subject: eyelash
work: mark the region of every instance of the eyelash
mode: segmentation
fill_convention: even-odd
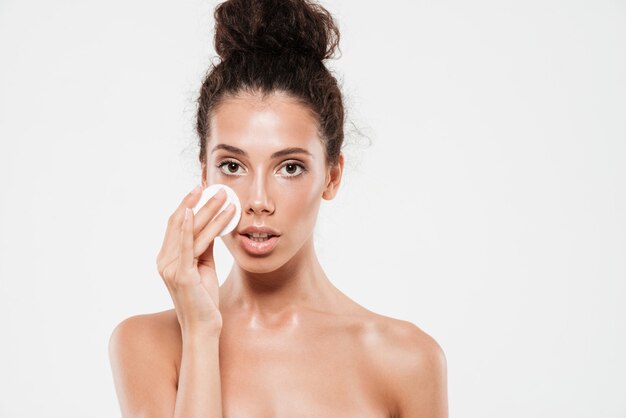
[[[282,166],[281,169],[286,166],[290,165],[294,165],[300,167],[302,171],[298,174],[294,175],[287,175],[286,177],[290,179],[296,178],[299,177],[304,174],[308,171],[305,166],[299,163],[295,162],[290,162]],[[239,163],[233,160],[223,160],[223,161],[216,165],[216,167],[220,169],[225,165],[232,163],[239,165],[237,166],[241,166]],[[238,176],[237,174],[233,174],[224,172],[222,170],[222,174],[229,176]]]

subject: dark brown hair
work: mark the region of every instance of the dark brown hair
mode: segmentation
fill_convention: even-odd
[[[332,56],[339,43],[339,30],[331,15],[325,8],[308,0],[227,0],[217,6],[214,12],[215,23],[215,49],[222,60],[216,65],[211,65],[204,79],[198,99],[196,130],[198,134],[200,148],[199,159],[202,164],[206,164],[206,149],[211,115],[225,98],[237,96],[240,92],[255,93],[264,98],[275,92],[284,92],[311,111],[318,123],[318,133],[324,142],[326,154],[326,163],[330,166],[337,164],[344,137],[344,108],[341,91],[335,78],[322,62]]]

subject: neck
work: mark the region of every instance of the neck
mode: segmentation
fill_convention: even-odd
[[[220,311],[235,311],[252,315],[259,318],[288,315],[304,309],[331,310],[338,300],[338,291],[327,278],[316,256],[313,246],[311,238],[297,254],[281,267],[273,271],[265,273],[256,273],[245,270],[235,262],[228,276],[220,288]]]

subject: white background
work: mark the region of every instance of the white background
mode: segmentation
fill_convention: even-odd
[[[626,417],[626,15],[624,1],[588,0],[358,2],[327,0],[322,2],[340,22],[342,55],[326,63],[340,78],[350,123],[345,151],[349,161],[338,198],[323,202],[316,231],[316,246],[323,266],[335,285],[369,310],[415,323],[437,340],[447,354],[450,417],[490,418],[565,417]],[[170,309],[174,306],[154,264],[169,214],[200,179],[194,123],[196,95],[204,72],[215,55],[212,42],[214,1],[0,1],[0,417],[108,417],[120,416],[106,348],[112,328],[127,316]],[[221,282],[233,259],[219,240],[216,253]]]

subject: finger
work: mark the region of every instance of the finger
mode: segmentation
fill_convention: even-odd
[[[179,244],[179,240],[181,229],[182,221],[184,217],[184,209],[187,207],[195,207],[201,195],[202,185],[199,185],[187,195],[169,218],[161,249],[161,253],[165,256],[169,256],[169,258],[174,258],[178,252]]]
[[[215,217],[202,231],[196,238],[194,244],[194,254],[198,257],[204,253],[217,236],[224,228],[232,218],[235,212],[235,206],[233,203],[229,203],[226,208]]]
[[[219,210],[222,206],[227,197],[227,195],[224,189],[219,189],[217,193],[212,196],[208,200],[195,214],[194,219],[194,235],[197,235],[215,215]]]
[[[168,260],[162,259],[164,260],[159,261],[158,268],[160,275],[166,282],[175,276],[169,274],[172,272],[172,267],[175,267],[177,264],[178,255],[176,255]]]
[[[184,217],[184,212],[187,207],[193,209],[198,202],[202,194],[203,189],[202,185],[197,185],[194,189],[185,196],[175,211],[172,216],[175,220],[179,221],[178,226],[182,225]],[[176,222],[174,225],[176,226]]]
[[[203,276],[202,272],[205,272],[207,267],[208,268],[216,271],[215,264],[213,254],[213,250],[215,241],[211,241],[206,250],[202,254],[197,257],[198,262],[197,266],[198,270],[201,274],[201,278]]]
[[[194,251],[193,220],[193,209],[185,208],[184,218],[182,226],[181,244],[180,255],[180,262],[179,266],[182,271],[187,271],[194,268],[194,258],[195,260]]]
[[[177,264],[177,260],[174,260],[174,262],[169,263],[165,268],[161,277],[162,277],[165,284],[168,289],[171,290],[171,286],[174,280],[176,272]]]

